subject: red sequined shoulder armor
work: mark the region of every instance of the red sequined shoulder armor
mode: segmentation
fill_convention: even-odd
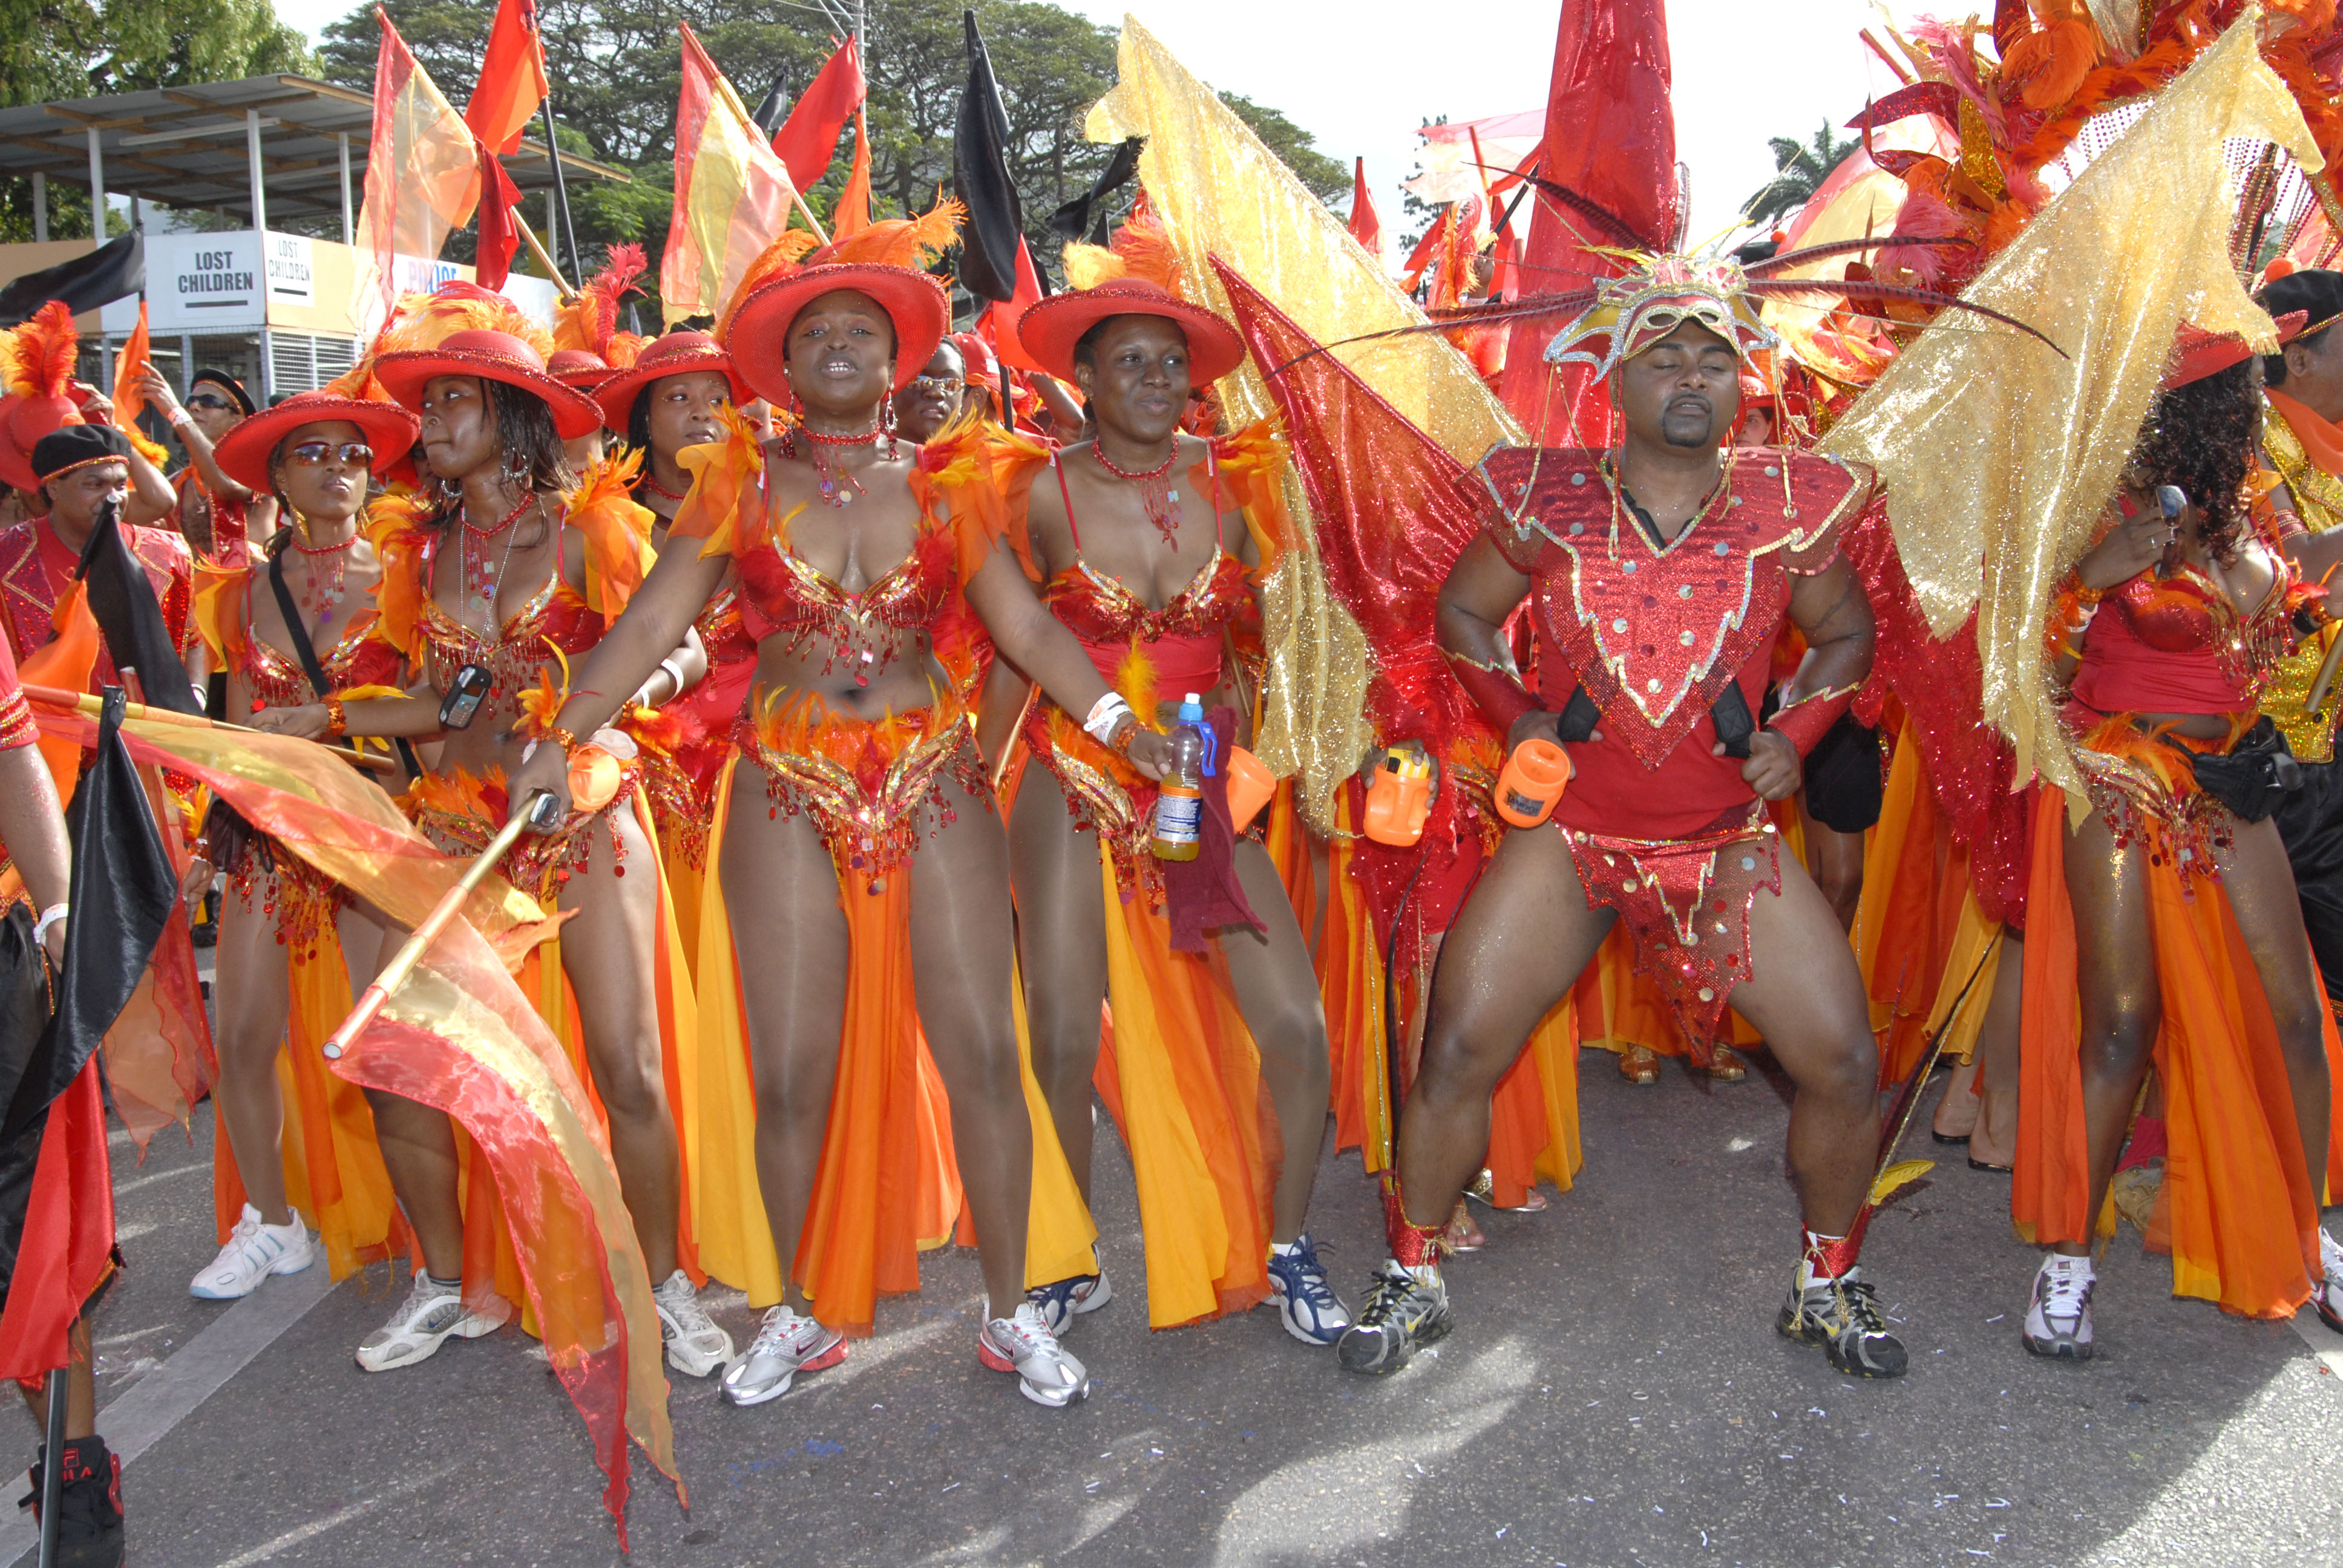
[[[1839,526],[1859,515],[1875,488],[1870,469],[1821,456],[1767,447],[1731,449],[1720,484],[1694,520],[1665,547],[1653,543],[1621,496],[1606,453],[1599,449],[1507,447],[1492,452],[1480,467],[1497,510],[1488,531],[1501,555],[1533,579],[1532,598],[1540,635],[1542,700],[1559,711],[1575,682],[1601,709],[1606,729],[1621,737],[1647,768],[1658,768],[1752,659],[1771,648],[1789,603],[1788,572],[1820,572],[1837,556]]]

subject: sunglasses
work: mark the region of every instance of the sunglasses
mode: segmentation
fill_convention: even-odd
[[[207,394],[198,394],[186,399],[186,407],[191,409],[227,409],[235,406],[225,397]]]
[[[913,385],[925,388],[948,393],[961,390],[966,383],[960,377],[922,375],[913,378]]]
[[[286,455],[288,461],[298,466],[314,467],[337,459],[345,467],[369,468],[375,453],[363,442],[335,443],[323,440],[305,441],[289,448]]]

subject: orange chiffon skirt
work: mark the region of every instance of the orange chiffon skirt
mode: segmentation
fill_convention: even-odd
[[[838,901],[848,920],[850,956],[846,1008],[820,1174],[790,1271],[825,1323],[854,1336],[871,1333],[878,1297],[919,1289],[918,1253],[952,1241],[963,1211],[946,1091],[917,1020],[909,929],[916,855],[900,860],[838,865]],[[754,1307],[779,1302],[785,1282],[756,1168],[756,1092],[739,972],[742,955],[727,908],[720,866],[740,759],[734,757],[722,772],[702,883],[699,960],[700,1101],[689,1137],[705,1175],[702,1191],[729,1196],[699,1210],[701,1256],[711,1275],[745,1291]],[[1096,1236],[1031,1071],[1021,989],[1012,979],[1006,1002],[1012,1009],[1032,1142],[1033,1172],[1026,1249],[1026,1282],[1032,1286],[1091,1271]],[[833,718],[792,738],[807,761],[817,747],[849,769],[874,745],[890,758],[928,737],[916,716],[900,716],[892,729]],[[799,797],[818,817],[818,802]]]
[[[2268,1001],[2221,883],[2199,874],[2184,881],[2162,824],[2143,811],[2150,921],[2163,1016],[2153,1060],[2163,1081],[2169,1149],[2147,1243],[2171,1255],[2175,1293],[2213,1301],[2229,1312],[2258,1317],[2288,1317],[2302,1304],[2319,1274],[2318,1201],[2305,1163],[2289,1084]],[[2038,803],[2027,910],[2019,1122],[2012,1208],[2020,1234],[2037,1243],[2081,1243],[2114,1232],[2112,1201],[2088,1214],[2088,1167],[2080,1062],[2077,932],[2065,872],[2066,796],[2046,789]],[[2329,1009],[2320,1009],[2331,1081],[2343,1092],[2343,1051]],[[2343,1191],[2343,1150],[2330,1144],[2326,1189]]]

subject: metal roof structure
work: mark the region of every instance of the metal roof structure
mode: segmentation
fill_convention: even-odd
[[[259,165],[265,216],[341,217],[349,189],[361,192],[372,117],[371,95],[297,75],[271,75],[0,108],[0,177],[43,177],[86,188],[100,180],[107,191],[176,207],[203,208],[253,218],[253,162]],[[554,173],[543,141],[527,140],[503,162],[516,186],[525,191],[551,186]],[[560,158],[567,177],[628,181],[626,171],[566,153]]]

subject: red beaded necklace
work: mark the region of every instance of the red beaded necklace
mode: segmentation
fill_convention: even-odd
[[[790,431],[791,440],[801,434],[814,445],[809,459],[816,471],[819,495],[825,504],[840,508],[850,504],[855,496],[868,493],[851,471],[832,463],[823,448],[853,447],[870,444],[886,433],[891,447],[892,435],[876,424],[866,432],[843,436],[820,433],[800,424]]]
[[[299,601],[299,608],[314,619],[319,630],[323,632],[333,619],[344,596],[347,558],[357,539],[355,531],[339,542],[325,546],[311,546],[306,542],[306,519],[296,518],[297,527],[289,540],[295,549],[309,561],[307,590]],[[329,559],[329,566],[318,566],[320,559]]]
[[[490,569],[488,540],[513,528],[522,514],[538,500],[533,489],[496,524],[484,529],[472,524],[467,517],[462,519],[464,537],[464,578],[468,591],[485,601],[493,626],[498,597],[517,535],[509,536],[494,568]],[[480,541],[475,556],[474,539]]]
[[[1175,436],[1171,451],[1158,467],[1147,471],[1123,470],[1105,455],[1101,443],[1093,439],[1090,451],[1098,464],[1116,478],[1139,485],[1146,517],[1170,548],[1176,552],[1179,491],[1165,482],[1178,457],[1178,443]]]

